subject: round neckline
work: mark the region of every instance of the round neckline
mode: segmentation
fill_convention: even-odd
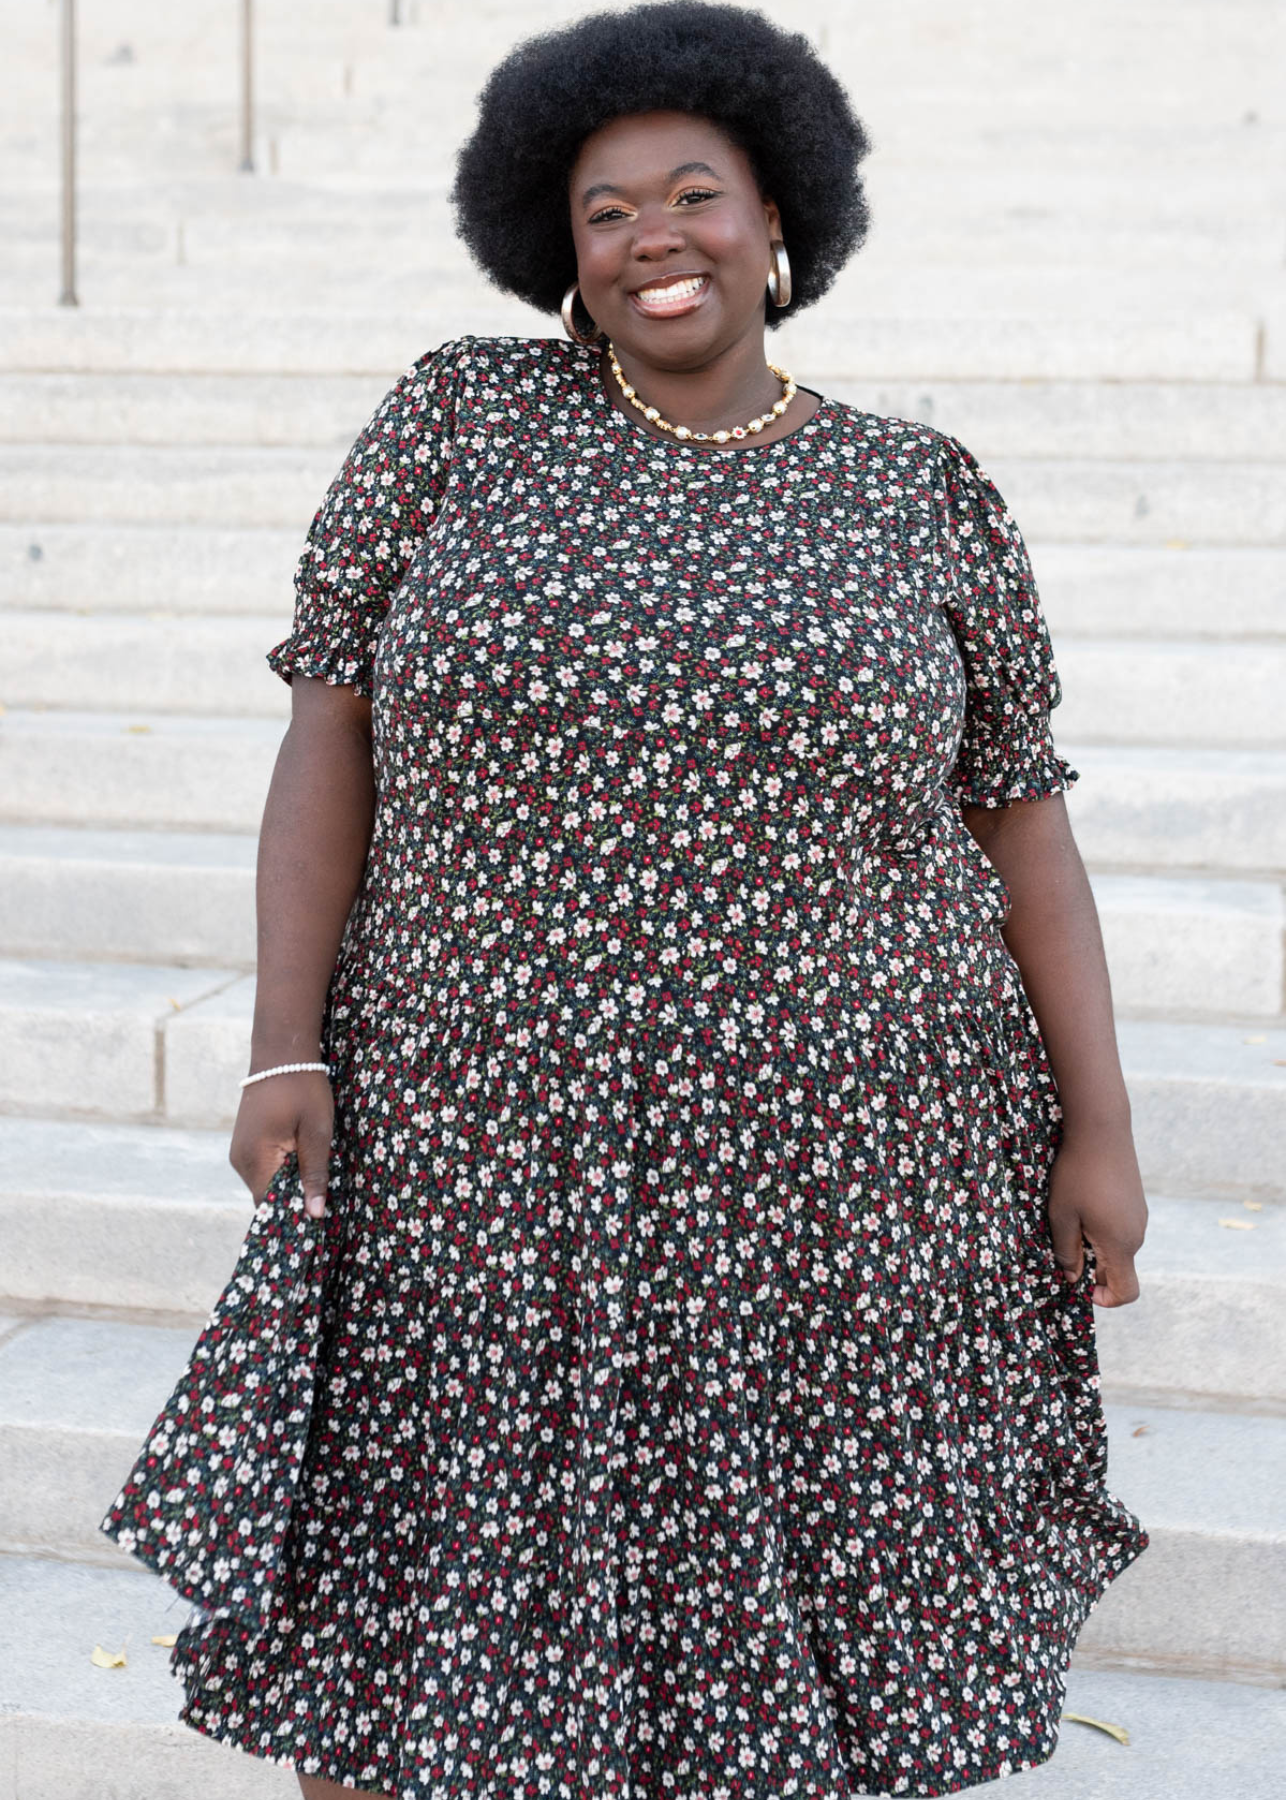
[[[790,432],[765,444],[752,443],[733,450],[725,448],[711,450],[660,434],[655,434],[635,422],[613,404],[600,379],[599,362],[600,351],[597,345],[582,346],[569,343],[567,347],[577,352],[576,364],[592,391],[592,408],[605,410],[622,432],[665,454],[677,454],[709,464],[738,460],[743,457],[761,458],[795,443],[799,439],[811,436],[831,422],[832,401],[829,395],[818,395],[818,404],[810,418]]]

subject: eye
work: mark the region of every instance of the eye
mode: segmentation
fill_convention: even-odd
[[[717,191],[697,188],[684,190],[677,198],[679,202],[689,199],[697,201],[718,197]]]
[[[607,218],[613,214],[623,214],[623,209],[616,207],[607,207],[597,212],[590,216],[587,222],[591,224],[598,222]]]

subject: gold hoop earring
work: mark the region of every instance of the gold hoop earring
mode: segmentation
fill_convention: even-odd
[[[782,309],[790,304],[793,290],[791,270],[789,260],[784,243],[781,239],[772,239],[770,245],[773,257],[773,265],[767,280],[769,294],[775,306]]]
[[[574,281],[565,292],[561,306],[561,317],[564,329],[568,337],[578,344],[589,345],[602,340],[604,335],[602,329],[591,320],[593,331],[588,336],[577,329],[574,314],[574,306],[579,293],[579,285]]]

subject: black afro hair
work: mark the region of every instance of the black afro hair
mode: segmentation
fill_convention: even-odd
[[[793,299],[786,308],[764,305],[769,326],[822,297],[866,234],[869,214],[857,167],[871,145],[842,88],[804,36],[782,30],[757,11],[690,0],[663,0],[615,12],[599,12],[520,42],[494,70],[481,91],[477,127],[459,151],[452,195],[459,232],[479,266],[498,287],[547,312],[557,312],[577,269],[566,180],[581,146],[594,131],[621,115],[652,110],[677,110],[702,115],[745,151],[764,197],[777,202],[792,270]]]

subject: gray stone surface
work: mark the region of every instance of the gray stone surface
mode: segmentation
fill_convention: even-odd
[[[168,1671],[168,1649],[149,1640],[179,1630],[189,1610],[163,1583],[132,1568],[89,1568],[37,1559],[0,1558],[0,1704],[6,1710],[3,1800],[159,1800],[160,1796],[197,1793],[205,1800],[282,1800],[298,1792],[293,1773],[207,1741],[176,1721],[182,1691]],[[1057,1800],[1277,1800],[1286,1771],[1286,1694],[1277,1688],[1086,1669],[1074,1664],[1068,1678],[1065,1710],[1123,1726],[1131,1738],[1128,1747],[1091,1728],[1066,1721],[1055,1756],[1043,1767],[967,1792]],[[127,1653],[126,1667],[101,1671],[88,1660],[95,1644]]]
[[[54,707],[96,711],[131,711],[207,715],[246,715],[285,719],[290,713],[290,689],[265,662],[265,654],[288,634],[291,627],[289,596],[283,589],[284,608],[273,614],[206,618],[114,614],[88,615],[47,610],[11,611],[4,617],[6,704],[23,707]]]
[[[248,834],[116,831],[37,825],[0,825],[0,884],[6,900],[0,915],[0,954],[27,956],[65,955],[181,964],[209,962],[225,968],[252,967],[256,956],[254,891],[256,839]]]
[[[257,832],[284,727],[282,720],[201,718],[161,713],[124,714],[13,710],[0,716],[0,817],[12,823]]]
[[[1286,908],[1280,883],[1211,878],[1091,873],[1090,878],[1104,939],[1116,1008],[1278,1016],[1282,1009]]]
[[[1151,1194],[1146,1242],[1136,1261],[1142,1290],[1139,1300],[1126,1307],[1096,1311],[1100,1366],[1106,1387],[1134,1388],[1286,1405],[1286,1208],[1270,1204],[1251,1211],[1235,1198],[1185,1200]]]
[[[165,1020],[235,979],[229,971],[141,965],[74,963],[42,959],[0,961],[0,1107],[136,1118],[153,1115],[158,1105],[158,1033]]]
[[[254,976],[244,976],[186,1015],[167,1022],[165,1036],[165,1116],[171,1123],[192,1127],[231,1127],[240,1099],[239,1081],[249,1069],[250,1034],[255,987]]]
[[[106,1541],[96,1528],[115,1498],[149,1430],[185,1364],[197,1337],[196,1327],[168,1328],[99,1320],[50,1317],[36,1322],[0,1346],[0,1543],[101,1555]]]
[[[27,1304],[87,1304],[206,1316],[230,1273],[251,1215],[251,1196],[228,1162],[228,1132],[185,1132],[157,1126],[140,1127],[42,1119],[0,1118],[0,1239],[6,1248],[0,1271],[0,1294]]]
[[[1027,538],[1045,615],[1052,631],[1065,635],[1222,641],[1286,636],[1286,551],[1244,546],[1200,547],[1185,535],[1162,547],[1051,543]]]
[[[1053,731],[1057,747],[1082,777],[1066,795],[1077,843],[1087,860],[1109,868],[1173,870],[1286,871],[1286,755],[1279,751],[1083,744],[1061,733],[1056,712]]]
[[[184,523],[212,526],[274,526],[294,529],[301,540],[343,458],[340,452],[304,448],[206,447],[98,447],[0,444],[0,516],[13,523],[40,517],[54,522],[127,524]]]
[[[56,524],[0,523],[0,608],[66,609],[84,613],[237,614],[288,615],[293,600],[292,577],[304,543],[299,530],[104,524]]]
[[[1161,1190],[1188,1193],[1241,1185],[1263,1196],[1286,1198],[1286,1170],[1281,1153],[1286,1137],[1286,1030],[1280,1029],[1119,1018],[1116,1031],[1132,1109],[1134,1136],[1145,1181]]]
[[[1286,643],[1264,641],[1227,643],[1068,638],[1055,633],[1052,647],[1064,694],[1056,715],[1060,731],[1079,742],[1106,744],[1160,744],[1286,748]]]

